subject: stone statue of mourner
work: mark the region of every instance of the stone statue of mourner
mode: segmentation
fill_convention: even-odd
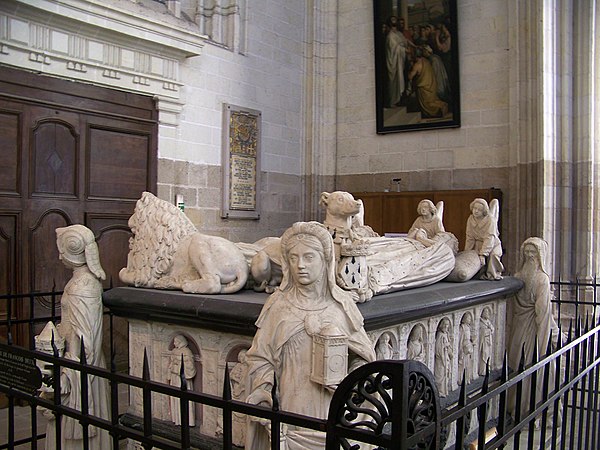
[[[336,283],[333,241],[327,230],[317,222],[300,222],[295,224],[284,233],[282,239],[282,262],[283,278],[280,288],[269,297],[256,323],[258,329],[247,355],[249,386],[248,402],[265,406],[272,406],[271,390],[275,376],[277,380],[280,409],[314,417],[325,418],[336,385],[322,384],[315,380],[313,355],[314,341],[322,334],[333,330],[347,342],[349,372],[356,365],[375,360],[373,346],[363,327],[363,319],[350,293],[339,288]],[[294,427],[290,425],[284,431],[285,449],[324,449],[325,433]],[[269,448],[270,430],[258,421],[249,420],[246,444],[246,449],[260,449]]]

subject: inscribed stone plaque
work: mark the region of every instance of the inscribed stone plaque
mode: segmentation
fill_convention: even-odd
[[[260,215],[259,205],[260,201],[259,183],[260,171],[260,125],[261,113],[257,111],[225,104],[224,109],[223,134],[223,162],[224,166],[223,175],[223,197],[222,218],[233,218],[258,219]]]

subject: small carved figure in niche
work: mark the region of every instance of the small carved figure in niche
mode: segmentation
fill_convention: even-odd
[[[377,360],[393,359],[394,351],[391,337],[389,333],[383,333],[380,337],[377,343],[376,348],[376,354]]]
[[[182,361],[183,363],[183,369],[187,390],[191,392],[194,388],[193,380],[196,375],[196,370],[194,356],[191,350],[188,346],[188,340],[181,334],[174,337],[173,342],[173,348],[169,357],[167,381],[170,386],[181,387],[181,378],[180,374]],[[170,412],[172,421],[176,425],[181,425],[181,415],[180,400],[175,397],[169,397]],[[189,426],[195,426],[195,406],[191,401],[189,404]]]
[[[419,202],[417,209],[418,216],[413,223],[408,233],[409,238],[417,240],[427,247],[429,247],[437,243],[442,242],[446,243],[453,251],[456,254],[458,250],[458,241],[452,233],[446,232],[442,221],[443,215],[443,202],[441,201],[434,205],[432,201],[425,199]]]
[[[524,283],[524,287],[515,294],[514,300],[511,304],[512,309],[511,332],[508,349],[509,367],[514,370],[518,370],[522,349],[524,349],[526,365],[531,364],[537,336],[538,348],[538,355],[544,354],[551,337],[554,344],[558,341],[559,329],[552,315],[550,281],[546,269],[548,244],[543,240],[536,237],[530,237],[523,242],[520,251],[520,269],[515,273],[515,277],[521,279]],[[521,413],[528,412],[531,384],[531,380],[527,377],[523,382],[523,389],[521,405]],[[510,410],[514,413],[516,408],[515,401],[515,390],[509,392],[510,396]],[[536,387],[537,402],[542,399],[543,390],[542,383],[538,383]],[[553,386],[554,368],[550,364],[550,385]]]
[[[232,399],[239,401],[246,401],[246,391],[248,367],[246,355],[247,351],[246,349],[242,349],[238,354],[238,362],[233,368],[230,373],[230,379],[232,387]],[[245,446],[245,442],[247,415],[235,412],[233,414],[233,435],[232,437],[234,445],[241,447]]]
[[[334,327],[345,336],[350,357],[349,370],[362,363],[376,360],[373,345],[363,327],[363,319],[350,294],[336,285],[336,266],[332,237],[322,225],[316,222],[297,222],[282,235],[282,269],[283,275],[281,287],[269,297],[256,323],[257,329],[252,345],[247,354],[249,385],[248,403],[268,406],[272,405],[271,391],[276,373],[280,409],[319,418],[327,417],[329,405],[336,385],[325,385],[311,380],[314,340],[325,330]],[[284,431],[285,448],[323,449],[326,434],[289,425]],[[264,427],[262,422],[251,419],[248,424],[245,448],[249,450],[269,448],[269,429]]]
[[[452,342],[450,336],[450,330],[451,326],[450,321],[446,318],[441,320],[436,333],[435,353],[434,374],[440,396],[444,397],[448,395],[451,389],[452,361],[453,357]]]
[[[463,317],[461,321],[459,334],[458,369],[458,375],[461,380],[464,376],[466,383],[472,382],[473,376],[473,363],[474,349],[475,347],[472,340],[472,318],[470,313],[466,313]]]
[[[93,232],[83,225],[73,225],[68,227],[56,229],[58,247],[60,259],[67,268],[73,269],[73,276],[65,287],[61,300],[62,311],[59,332],[65,339],[65,358],[79,361],[81,342],[83,340],[87,365],[107,368],[102,350],[102,323],[103,311],[102,294],[103,290],[101,282],[106,277],[100,263],[98,249]],[[89,399],[87,407],[90,415],[105,419],[110,417],[110,399],[107,379],[97,376],[88,376],[88,393]],[[77,369],[61,368],[61,395],[63,405],[81,411],[81,374]],[[64,415],[61,421],[61,449],[72,450],[84,448],[84,436],[82,427],[77,419]],[[101,450],[112,447],[112,441],[108,431],[90,425],[88,429],[88,447],[92,450]]]
[[[493,339],[495,328],[491,320],[491,315],[489,307],[485,307],[481,313],[480,324],[480,336],[479,334],[480,342],[479,365],[479,375],[485,375],[488,362],[492,364]]]
[[[467,221],[465,251],[475,250],[479,256],[481,267],[485,269],[479,278],[489,280],[497,280],[501,279],[504,268],[501,262],[502,250],[502,246],[499,237],[498,225],[499,215],[499,204],[497,199],[492,199],[489,205],[485,199],[477,198],[470,203],[471,214]]]
[[[426,362],[426,357],[425,348],[423,340],[423,328],[420,324],[413,327],[410,333],[407,344],[407,359],[419,361],[425,364]]]

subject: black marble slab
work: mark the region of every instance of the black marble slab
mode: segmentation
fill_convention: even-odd
[[[128,287],[117,287],[104,293],[104,303],[115,315],[127,318],[176,324],[252,336],[255,332],[255,322],[268,295],[247,290],[235,294],[219,295],[186,294],[180,291],[173,291]],[[367,331],[395,325],[405,322],[474,306],[478,304],[512,295],[522,287],[522,281],[512,277],[506,277],[497,281],[487,281],[475,280],[463,283],[440,282],[429,286],[400,291],[377,296],[370,301],[357,305],[365,319],[365,327]]]

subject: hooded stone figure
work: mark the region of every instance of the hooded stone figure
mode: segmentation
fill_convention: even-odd
[[[537,237],[530,237],[523,242],[520,249],[520,268],[514,276],[524,282],[524,287],[516,293],[511,305],[512,310],[511,331],[508,351],[509,367],[514,370],[518,369],[522,351],[524,348],[526,365],[531,364],[537,336],[538,355],[544,355],[551,336],[555,342],[558,336],[558,327],[552,315],[550,282],[546,267],[546,260],[548,247],[547,242]],[[530,379],[526,378],[523,382],[523,391],[520,411],[525,412],[529,406]],[[542,383],[537,384],[539,400],[542,394]],[[515,411],[514,397],[510,403],[511,411]],[[553,380],[554,373],[551,365],[551,377]]]
[[[375,361],[375,355],[372,344],[363,327],[363,319],[350,293],[341,289],[336,283],[333,241],[328,231],[318,222],[297,222],[282,235],[282,282],[279,289],[269,297],[256,323],[258,329],[247,355],[249,385],[247,403],[272,406],[271,390],[276,376],[280,409],[319,418],[326,418],[335,385],[325,385],[311,379],[313,359],[313,340],[325,330],[334,329],[347,340],[350,371],[355,363]],[[325,433],[290,426],[284,427],[282,448],[295,449],[319,449],[325,447]],[[270,430],[259,421],[249,418],[246,442],[246,449],[260,449],[269,448]]]
[[[82,340],[84,345],[86,361],[88,365],[107,368],[102,350],[102,317],[103,311],[102,296],[103,288],[100,280],[106,279],[100,262],[98,249],[93,232],[83,225],[73,225],[56,229],[57,245],[61,260],[66,267],[73,270],[73,276],[66,285],[61,300],[61,322],[58,329],[66,342],[65,358],[79,361]],[[110,416],[110,401],[107,379],[96,376],[88,376],[88,400],[87,411],[93,416],[106,419]],[[81,411],[81,373],[76,369],[63,368],[61,372],[61,390],[63,405]],[[84,448],[83,439],[83,430],[77,419],[64,415],[61,422],[61,449],[72,450]],[[90,450],[101,450],[112,447],[112,443],[108,431],[90,425],[88,432]]]

